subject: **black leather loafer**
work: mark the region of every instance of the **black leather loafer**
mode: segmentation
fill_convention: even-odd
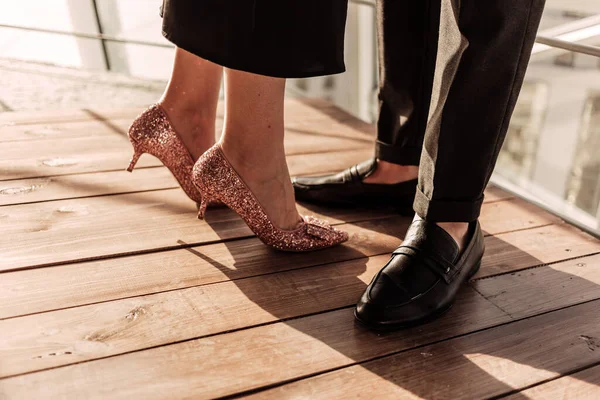
[[[457,244],[447,232],[435,224],[420,220],[412,223],[403,242],[393,253],[390,260],[373,279],[360,299],[355,310],[355,316],[358,321],[370,328],[378,330],[392,330],[415,326],[436,318],[451,308],[460,287],[478,271],[484,251],[484,238],[478,222],[471,223],[469,228],[470,240],[464,251],[460,255]]]
[[[413,205],[417,184],[417,179],[396,184],[367,184],[362,181],[376,170],[377,164],[376,159],[371,159],[351,167],[337,174],[317,177],[294,177],[292,182],[297,200],[318,203],[328,205],[335,205],[342,206],[347,205],[365,207],[394,207],[403,215],[414,215]]]

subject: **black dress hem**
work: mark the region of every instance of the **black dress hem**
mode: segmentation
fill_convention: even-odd
[[[268,69],[263,66],[259,67],[246,64],[235,58],[227,58],[222,55],[209,54],[205,51],[201,51],[196,47],[177,37],[162,30],[162,34],[165,38],[176,46],[201,58],[227,68],[255,74],[260,75],[279,78],[306,78],[329,75],[339,74],[346,71],[345,66],[335,69],[314,69],[310,71],[289,73],[289,71],[284,71],[280,69]]]

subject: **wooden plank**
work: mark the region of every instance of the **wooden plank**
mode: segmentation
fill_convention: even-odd
[[[0,208],[0,228],[6,234],[0,238],[3,260],[0,271],[122,254],[149,250],[180,247],[180,240],[191,245],[250,236],[251,232],[242,220],[232,211],[226,208],[210,210],[205,221],[199,221],[195,218],[196,206],[177,189],[110,196],[11,206]],[[545,225],[557,220],[550,214],[528,209],[521,205],[522,200],[515,200],[491,203],[492,211],[488,212],[486,207],[481,218],[486,230],[491,233],[504,232],[515,227],[528,228]],[[364,220],[396,214],[393,210],[374,210],[343,208],[330,209],[313,205],[299,205],[301,214],[315,215],[329,220],[334,224]],[[498,211],[505,216],[501,219],[496,218]]]
[[[86,172],[110,170],[121,170],[127,167],[133,151],[126,138],[116,136],[102,137],[76,138],[63,141],[47,140],[36,141],[34,147],[29,141],[23,141],[0,143],[0,153],[4,155],[0,161],[0,180],[8,180],[47,176],[61,175]],[[158,166],[162,164],[155,157],[141,157],[139,167]]]
[[[166,386],[171,388],[171,398],[180,398],[184,386],[190,398],[212,398],[263,385],[350,363],[357,359],[388,353],[404,346],[412,346],[445,337],[451,332],[466,333],[481,326],[491,326],[505,320],[508,316],[468,288],[462,293],[458,310],[470,309],[470,319],[455,312],[425,333],[404,337],[395,334],[395,341],[360,328],[355,328],[351,308],[313,316],[205,338],[37,373],[0,381],[0,392],[21,398],[32,398],[34,392],[26,392],[27,388],[47,386],[46,396],[57,399],[66,394],[67,386],[76,387],[70,395],[76,398],[106,397],[106,393],[118,396],[124,394],[125,382],[123,370],[136,371],[128,380],[134,398],[152,398],[161,392],[164,398]],[[80,354],[111,351],[134,339],[145,342],[154,341],[164,332],[147,325],[148,316],[157,315],[148,305],[138,309],[138,302],[131,308],[122,309],[117,318],[122,327],[112,335],[108,325],[98,326],[102,331],[92,337],[81,337],[74,319],[63,334],[73,333],[68,348],[49,339],[35,343],[24,325],[18,330],[29,337],[27,346],[18,350],[7,343],[2,343],[3,355],[2,372],[22,368],[7,360],[21,359],[29,366],[35,363],[52,364],[78,360]],[[191,331],[205,329],[225,318],[253,318],[254,311],[266,318],[272,318],[271,311],[276,312],[278,301],[294,302],[293,296],[287,299],[275,295],[274,307],[258,311],[256,304],[246,312],[222,312],[214,322],[196,311],[198,304],[185,305],[187,299],[180,297],[183,310],[175,310],[179,317],[176,324],[169,327],[170,334],[180,336]],[[17,330],[12,328],[10,336],[4,329],[7,321],[13,326],[19,319],[0,322],[3,326],[3,335],[8,341]],[[25,354],[42,355],[42,358],[26,360]],[[88,314],[87,322],[93,324],[97,315]],[[328,294],[320,300],[329,303],[333,299]],[[55,356],[42,352],[51,347]],[[351,280],[360,285],[355,275]]]
[[[321,123],[324,115],[329,121],[333,120],[346,126],[351,127],[360,131],[368,133],[372,136],[376,136],[376,126],[361,120],[342,110],[327,100],[316,98],[300,98],[292,100],[295,101],[293,109],[303,117],[294,118],[294,121],[303,121],[307,124]],[[319,118],[322,120],[315,120]]]
[[[33,142],[29,141],[17,141],[0,143],[0,153],[4,155],[0,163],[0,180],[12,180],[36,177],[53,176],[101,171],[122,170],[128,165],[133,151],[129,141],[124,137],[116,135],[103,137],[96,136],[66,139],[62,141],[51,139],[46,139]],[[302,133],[289,134],[286,143],[288,155],[312,153],[305,155],[307,163],[313,163],[317,153],[328,152],[332,149],[340,150],[349,149],[354,149],[354,153],[360,153],[359,161],[373,156],[371,140],[364,142],[359,140],[330,137],[308,136]],[[159,166],[163,164],[154,157],[148,156],[142,156],[138,167]],[[329,170],[348,167],[348,163],[339,163]],[[322,171],[322,168],[310,169],[305,173],[316,173]],[[337,158],[327,157],[330,163]],[[341,154],[352,154],[352,150]]]
[[[0,377],[90,360],[228,331],[342,307],[347,307],[355,302],[369,280],[389,258],[385,255],[316,267],[209,285],[91,305],[0,321],[0,331],[4,337],[0,352]],[[53,358],[52,353],[62,355]]]
[[[65,174],[56,176],[0,181],[0,206],[54,200],[93,196],[175,188],[179,187],[177,182],[166,168],[152,156],[142,156],[146,164],[139,165],[154,166],[156,168],[136,168],[133,174],[126,172],[124,168],[114,171],[77,174]],[[335,168],[344,168],[357,162],[363,160],[371,155],[369,150],[363,151],[359,150],[341,154],[342,161],[324,162],[330,158],[324,154],[301,155],[289,156],[288,161],[290,169],[295,175],[301,175],[328,172]],[[102,168],[89,164],[90,168]],[[123,154],[120,161],[126,161]],[[116,167],[115,163],[109,167]]]
[[[1,377],[84,361],[219,333],[352,305],[364,290],[367,284],[389,258],[385,255],[261,276],[136,297],[0,321],[0,330],[7,336],[0,358],[7,362],[0,372]],[[586,292],[584,296],[561,296],[550,302],[543,296],[531,296],[541,287],[551,293],[563,284],[560,279],[542,280],[527,274],[527,291],[518,291],[524,286],[512,286],[513,282],[502,277],[488,280],[497,283],[493,289],[504,291],[507,298],[522,302],[527,296],[532,297],[529,312],[542,312],[585,300],[600,298],[600,285],[589,285],[589,281],[580,279],[571,283]],[[587,275],[600,281],[600,256],[586,260]],[[484,290],[483,295],[510,320],[515,317],[496,303]],[[201,248],[195,251],[196,256],[215,264],[212,254],[204,254]],[[221,274],[229,275],[229,265],[216,265]],[[86,288],[91,292],[95,285],[80,282],[79,293]],[[389,235],[384,238],[390,247],[394,245],[394,237]],[[104,285],[104,293],[107,285],[118,285],[113,276]],[[565,280],[569,273],[560,272],[560,265],[554,268]],[[131,324],[131,318],[141,318],[136,324]],[[179,277],[175,269],[171,276]],[[126,286],[133,276],[120,286]],[[61,357],[48,356],[61,353]],[[200,323],[192,322],[198,318]]]
[[[600,337],[600,300],[538,316],[474,334],[388,357],[279,387],[250,397],[265,399],[294,398],[329,399],[365,398],[436,398],[445,399],[490,398],[549,379],[557,377],[574,369],[600,362],[600,352],[590,348],[583,336]],[[435,370],[435,379],[430,378]]]
[[[0,388],[8,394],[35,398],[40,391],[53,398],[67,395],[77,398],[125,397],[144,398],[184,397],[205,398],[229,395],[307,376],[384,356],[511,321],[512,317],[467,286],[460,293],[454,308],[443,318],[424,326],[383,335],[366,330],[354,324],[351,309],[345,309],[166,346],[8,379],[0,382]],[[453,371],[442,375],[446,378],[483,387],[469,370],[463,374],[453,366],[469,365],[452,358],[452,363],[431,356],[447,350],[458,356],[481,353],[492,355],[488,345],[493,346],[494,351],[508,351],[507,358],[519,356],[520,365],[537,359],[539,346],[546,346],[540,354],[544,369],[569,365],[572,360],[586,365],[592,362],[589,356],[600,357],[600,352],[591,352],[579,335],[598,337],[600,326],[596,302],[468,336],[469,349],[466,354],[460,340],[439,344],[439,351],[417,349],[415,363],[421,358],[424,373],[431,377],[431,371]],[[122,346],[126,340],[145,341],[162,334],[155,318],[171,318],[168,313],[157,312],[170,306],[160,302],[155,310],[140,302],[122,308],[114,322],[99,324],[95,318],[104,318],[105,311],[82,313],[92,325],[98,324],[100,344],[81,337],[83,329],[79,320],[72,320],[64,332],[58,332],[54,326],[47,326],[45,339],[41,337],[38,349],[53,349],[54,357],[73,357],[94,347],[112,348]],[[181,315],[176,328],[172,325],[165,328],[170,335],[180,335],[180,330],[203,329],[205,325],[220,324],[221,318],[253,318],[247,315],[259,312],[267,317],[286,315],[280,306],[280,301],[293,309],[297,307],[294,297],[280,296],[276,288],[264,289],[236,286],[249,299],[248,306],[253,311],[257,305],[263,310],[234,313],[231,309],[216,315],[217,322],[204,317],[206,304],[214,297],[207,291],[197,303],[188,295],[178,302],[185,309],[172,311]],[[577,299],[563,298],[560,304],[550,304],[542,296],[536,304],[536,298],[511,285],[503,287],[509,296],[531,299],[532,309],[545,312],[572,305]],[[316,298],[303,291],[321,290],[304,280],[300,286],[288,279],[280,279],[278,284],[298,286],[303,302],[305,294],[310,308],[315,301],[329,302],[341,292],[334,287],[347,283],[336,281],[330,295]],[[372,378],[382,381],[378,375],[371,374],[359,379],[357,369],[350,375],[345,370],[337,371],[355,379],[347,385],[333,384],[332,378],[325,379],[324,386],[354,390]],[[366,276],[349,273],[352,286],[366,283]],[[537,282],[549,291],[560,291],[560,282]],[[70,345],[57,345],[56,335],[72,336]],[[24,325],[19,331],[5,336],[16,337],[29,334]],[[271,300],[261,300],[262,289],[271,293]],[[569,363],[561,363],[564,359],[555,355],[565,352]],[[40,314],[51,324],[55,319],[46,316],[58,313]],[[595,266],[588,264],[591,271],[598,276],[600,270]],[[2,322],[21,321],[38,316],[31,316]],[[410,382],[413,371],[409,368],[405,378]],[[321,272],[310,275],[315,279],[323,279]],[[521,369],[516,376],[532,376]],[[433,369],[429,363],[429,359],[440,365]],[[492,338],[477,336],[495,332]],[[404,352],[398,356],[399,364],[403,363]],[[600,298],[600,286],[596,286],[596,296]],[[536,283],[535,277],[522,277]],[[398,365],[385,361],[381,365]],[[421,377],[416,382],[429,381]],[[470,377],[461,381],[458,376]],[[303,270],[290,273],[302,274]],[[60,313],[77,311],[65,310]]]
[[[132,119],[140,113],[140,107],[126,107],[124,108],[105,108],[83,109],[66,109],[46,110],[24,111],[6,112],[0,114],[0,127],[7,127],[19,125],[47,124],[51,124],[80,121],[87,121],[95,119],[99,116],[101,118],[110,120],[117,119]]]
[[[85,174],[77,174],[16,180],[0,181],[0,206],[23,204],[46,201],[78,198],[114,194],[120,194],[153,190],[174,189],[179,187],[178,183],[167,168],[159,167],[155,168],[139,168],[132,174],[124,170],[107,172],[100,172]]]
[[[54,199],[70,198],[169,188],[175,187],[173,181],[161,179],[167,175],[163,170],[156,181],[149,176],[150,171],[145,171],[142,177],[139,168],[137,176],[131,176],[119,170],[79,176],[76,166],[82,159],[88,160],[85,148],[89,138],[108,136],[110,141],[118,140],[112,136],[124,136],[133,117],[142,109],[131,111],[130,118],[103,121],[99,120],[86,120],[51,124],[23,125],[0,127],[0,142],[30,141],[15,148],[14,144],[7,144],[10,154],[18,153],[14,158],[21,156],[29,161],[13,160],[13,174],[19,167],[15,163],[26,163],[21,168],[30,176],[59,175],[54,177],[7,180],[0,184],[0,205],[16,204]],[[358,120],[359,130],[348,123],[354,118],[327,103],[321,104],[321,109],[334,111],[316,112],[298,102],[290,101],[286,147],[289,155],[333,149],[340,150],[356,149],[369,146],[372,142],[372,127]],[[99,168],[119,169],[125,165],[130,154],[129,144],[124,140],[123,154],[115,159],[114,155],[98,158],[102,161],[108,159],[108,165]],[[58,146],[59,150],[75,148],[75,154],[67,154],[63,152],[54,157],[48,147],[57,149],[49,141],[57,142],[72,138],[85,140],[72,143],[67,141]],[[491,187],[485,194],[488,201],[510,198],[513,196]],[[32,147],[43,149],[43,158],[35,157],[36,163],[48,168],[34,168],[30,171],[32,163],[31,156]],[[161,164],[149,157],[142,157],[148,162],[147,166],[157,166]],[[330,167],[322,170],[308,171],[308,175],[336,170]],[[219,119],[217,125],[218,132],[223,121]],[[84,171],[95,170],[88,164]],[[10,176],[7,172],[0,180]],[[71,171],[65,171],[65,167],[71,167]],[[58,166],[50,167],[43,162]],[[334,114],[335,118],[328,116],[327,113]],[[94,147],[94,143],[89,143],[89,147]],[[44,197],[40,192],[47,193]]]
[[[43,142],[49,140],[63,142],[65,147],[70,147],[70,141],[76,141],[76,139],[126,137],[132,119],[118,119],[102,121],[97,120],[68,122],[56,124],[21,125],[0,127],[0,143],[7,147],[16,142],[27,142],[29,146],[37,146],[38,142]],[[300,154],[314,152],[326,152],[335,149],[336,151],[361,148],[365,146],[372,146],[373,138],[366,133],[336,122],[327,122],[322,126],[317,125],[307,126],[303,123],[292,120],[287,122],[285,142],[287,154]],[[216,127],[217,139],[220,135],[223,122],[221,117],[217,120]],[[18,155],[22,155],[22,149],[18,146],[14,151],[21,151]]]
[[[564,259],[573,258],[600,252],[600,241],[593,237],[572,226],[563,223],[534,229],[527,235],[523,235],[518,232],[512,232],[501,236],[493,237],[486,241],[486,256],[483,261],[481,270],[475,275],[475,279],[518,270],[530,266],[556,262]]]
[[[0,142],[0,152],[6,156],[0,162],[0,180],[19,179],[121,169],[127,162],[131,155],[131,149],[125,135],[129,123],[124,116],[137,115],[138,109],[134,114],[130,111],[99,112],[82,110],[70,111],[74,117],[64,121],[65,112],[48,115],[41,113],[38,119],[32,115],[20,119],[19,115],[13,115],[14,126],[5,121],[2,130],[11,132],[5,142]],[[372,156],[372,144],[374,139],[372,134],[373,127],[360,121],[339,109],[330,106],[322,108],[327,111],[320,112],[297,101],[291,100],[286,103],[287,118],[286,123],[287,134],[286,141],[287,154],[300,154],[330,151],[332,149],[369,149],[367,157]],[[60,121],[71,125],[78,122],[89,124],[95,129],[103,129],[106,135],[91,135],[82,129],[82,135],[73,137],[69,134],[61,141],[52,136],[53,130],[62,133]],[[46,119],[41,128],[32,127],[26,131],[18,122],[40,124],[39,118]],[[143,157],[140,167],[160,165],[158,161],[148,157]],[[13,140],[21,132],[28,140]],[[30,140],[31,136],[41,136],[45,139]],[[222,120],[218,119],[218,128],[222,124]]]
[[[8,112],[0,114],[0,129],[26,125],[56,125],[74,122],[126,120],[132,121],[145,107],[131,107],[129,108],[111,108],[44,110]],[[375,126],[362,121],[329,102],[321,99],[301,99],[287,98],[285,102],[286,124],[291,123],[290,128],[301,129],[312,126],[324,124],[320,129],[327,129],[325,125],[344,125],[346,129],[350,128],[372,136],[375,134]],[[224,112],[224,104],[221,100],[218,105],[217,114],[217,119],[222,119]]]
[[[143,156],[134,175],[125,174],[124,169],[131,155],[130,144],[124,139],[115,137],[103,138],[86,137],[64,142],[60,142],[53,139],[36,142],[36,147],[25,141],[0,144],[0,149],[4,146],[9,157],[0,166],[4,171],[0,177],[0,205],[17,204],[54,199],[69,198],[177,187],[173,179],[163,180],[168,174],[164,171],[157,172],[158,176],[156,180],[152,177],[152,171],[144,171],[143,167],[162,166],[161,162],[150,156]],[[298,175],[316,174],[341,169],[373,156],[369,146],[351,139],[309,137],[305,139],[304,134],[294,133],[288,136],[287,147],[290,171]],[[339,159],[317,154],[320,151],[354,149],[354,152],[343,153]],[[30,176],[36,178],[12,179],[21,176]],[[310,151],[314,154],[293,157]],[[102,146],[102,151],[97,152],[98,146]],[[114,170],[109,172],[89,172]]]
[[[42,203],[4,207],[0,208],[0,228],[3,232],[0,241],[2,260],[0,271],[79,260],[143,251],[181,247],[183,242],[190,245],[254,236],[246,224],[232,211],[225,207],[210,209],[203,221],[196,219],[196,205],[177,189]],[[343,208],[329,210],[313,206],[309,209],[299,205],[300,212],[329,220],[333,224],[366,220],[396,214],[389,210],[372,210]]]
[[[473,282],[475,289],[487,299],[515,318],[520,318],[542,312],[549,307],[558,307],[566,301],[583,302],[597,298],[600,281],[600,253],[592,256],[574,259],[543,267],[529,269],[499,276],[492,278],[481,279]],[[523,294],[515,298],[514,290]],[[511,292],[505,291],[505,287],[511,287]],[[539,308],[543,301],[543,307]]]
[[[24,140],[30,141],[42,138],[64,139],[74,137],[88,137],[92,134],[110,135],[117,134],[125,136],[131,122],[142,111],[143,107],[119,110],[64,110],[15,113],[2,113],[7,120],[0,119],[0,142]],[[330,103],[325,101],[317,100],[318,106],[309,106],[303,100],[289,99],[286,102],[286,135],[301,136],[308,138],[317,136],[319,140],[336,139],[351,139],[358,143],[372,143],[375,135],[375,126],[360,120]],[[223,123],[223,102],[218,107],[216,122],[216,131],[220,133]]]
[[[58,266],[48,269],[35,269],[2,274],[0,289],[0,319],[21,315],[167,291],[307,267],[389,253],[398,245],[410,222],[409,218],[395,216],[352,224],[343,224],[339,228],[348,231],[351,236],[347,243],[325,251],[302,253],[288,253],[273,251],[256,238],[220,243],[185,249]]]
[[[600,366],[595,366],[568,376],[565,376],[506,397],[507,400],[519,400],[523,399],[540,400],[554,399],[571,400],[596,400],[600,398]]]
[[[373,125],[360,125],[354,126],[346,122],[339,122],[312,110],[314,117],[298,111],[295,106],[289,108],[286,123],[286,148],[296,153],[307,152],[314,149],[309,148],[316,140],[320,143],[329,143],[331,147],[340,150],[346,148],[355,148],[362,145],[373,145]],[[0,143],[6,142],[27,141],[32,144],[42,140],[65,140],[79,138],[118,136],[125,137],[134,116],[124,119],[117,119],[73,121],[58,123],[48,123],[25,125],[0,125]],[[220,116],[216,121],[215,130],[219,138],[223,125],[223,120]]]
[[[0,142],[28,141],[32,144],[37,141],[50,139],[55,140],[63,140],[76,138],[100,136],[104,137],[116,135],[125,136],[133,117],[132,118],[107,120],[106,122],[95,120],[72,121],[56,123],[46,123],[22,125],[3,125],[0,122]]]
[[[135,173],[131,174],[123,170],[119,171],[101,172],[57,176],[53,177],[0,181],[0,206],[31,203],[44,201],[68,199],[114,194],[119,194],[152,190],[171,189],[179,187],[177,182],[165,167],[135,169]],[[486,191],[486,202],[503,201],[514,197],[498,188],[491,188]],[[326,164],[319,164],[326,168]]]
[[[322,252],[290,255],[271,251],[255,238],[225,243],[218,243],[195,248],[204,257],[199,259],[198,255],[185,249],[57,266],[48,271],[44,269],[35,269],[2,274],[4,285],[0,286],[0,319],[33,313],[129,297],[247,277],[273,272],[273,265],[277,265],[277,271],[388,253],[396,247],[405,233],[409,220],[401,217],[391,217],[340,226],[351,234],[351,239],[347,244]],[[484,204],[482,219],[488,231],[494,233],[514,224],[509,217],[499,221],[493,217],[498,208],[488,209],[492,205]],[[541,225],[546,223],[542,215],[533,221]],[[505,210],[519,206],[508,202]],[[212,260],[218,260],[220,267],[216,269]],[[531,219],[515,214],[514,219]]]
[[[485,193],[485,197],[484,202],[492,202],[505,200],[510,199],[516,197],[509,193],[510,192],[505,191],[498,187],[493,185],[489,185],[486,189]]]
[[[123,170],[106,172],[98,172],[83,174],[76,174],[16,180],[0,181],[0,206],[31,203],[44,201],[68,199],[114,194],[119,194],[152,190],[171,189],[179,187],[177,182],[166,168],[162,167],[136,169],[135,173],[131,174]],[[486,192],[485,202],[492,202],[510,199],[514,197],[498,188],[490,187]],[[325,170],[318,173],[320,174],[328,172],[330,167],[323,163],[317,165]],[[301,169],[299,175],[304,175]]]
[[[505,201],[486,202],[479,219],[485,233],[496,235],[505,232],[509,232],[552,224],[561,223],[559,218],[521,199],[513,199]]]

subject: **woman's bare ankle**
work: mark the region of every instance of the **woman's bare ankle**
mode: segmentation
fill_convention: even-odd
[[[230,139],[234,135],[228,135],[226,131],[220,141],[221,149],[230,162],[237,168],[243,170],[246,178],[254,180],[267,180],[275,178],[281,174],[283,167],[287,172],[287,164],[285,156],[285,150],[283,144],[278,145],[273,143],[261,143],[257,141],[247,140],[240,140]],[[252,133],[248,132],[237,136],[241,136],[252,137]]]
[[[271,221],[278,227],[285,230],[290,230],[296,228],[302,220],[296,208],[293,189],[286,162],[283,147],[261,148],[254,146],[248,146],[240,143],[223,140],[220,143],[223,152],[229,161],[248,186],[265,210]]]
[[[215,125],[216,115],[207,115],[197,108],[190,107],[179,104],[173,104],[162,99],[159,103],[166,113],[171,125],[181,138],[190,153],[195,161],[209,148],[215,143]]]

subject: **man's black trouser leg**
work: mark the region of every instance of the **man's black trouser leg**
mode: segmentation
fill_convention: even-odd
[[[435,66],[437,36],[439,20],[439,5],[435,1],[411,0],[377,0],[377,9],[379,62],[379,113],[377,129],[376,157],[381,160],[402,165],[419,165],[427,119]],[[434,35],[436,40],[430,40]]]
[[[478,218],[483,198],[483,193],[494,167],[500,149],[520,90],[543,9],[544,0],[414,0],[414,3],[427,3],[429,16],[413,15],[414,20],[432,21],[439,16],[439,26],[425,28],[426,45],[424,50],[411,50],[412,46],[407,46],[409,57],[421,51],[423,69],[416,71],[403,65],[401,38],[389,39],[395,28],[399,36],[405,29],[400,27],[403,21],[410,18],[397,9],[397,0],[380,0],[380,27],[383,63],[382,86],[382,120],[379,125],[381,142],[387,121],[406,114],[408,119],[405,125],[394,131],[393,141],[385,143],[400,146],[399,155],[411,148],[410,143],[417,143],[419,122],[425,112],[427,119],[420,162],[419,184],[414,206],[420,216],[433,222],[470,222]],[[412,86],[396,73],[405,70],[425,88],[432,79],[431,96],[414,92]],[[386,109],[394,107],[399,110],[396,115]],[[382,159],[403,164],[402,159]],[[403,100],[405,93],[412,102]],[[407,129],[415,124],[415,131]],[[430,57],[433,50],[437,56]],[[405,127],[406,135],[401,134]]]

